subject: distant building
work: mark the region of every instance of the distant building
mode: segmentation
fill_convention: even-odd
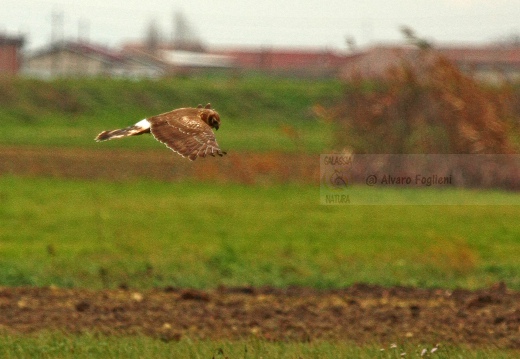
[[[390,68],[400,64],[403,60],[412,60],[414,56],[417,56],[419,50],[414,46],[402,46],[379,45],[363,49],[351,54],[346,62],[342,66],[339,74],[342,79],[347,80],[351,80],[357,77],[372,79],[376,79],[385,76],[387,72]]]
[[[213,71],[254,72],[285,76],[316,78],[326,78],[338,77],[345,80],[350,80],[358,76],[371,79],[383,77],[390,68],[400,64],[404,59],[412,62],[420,56],[420,50],[416,46],[406,45],[377,45],[349,53],[324,49],[244,48],[197,50],[175,48],[172,44],[159,44],[151,50],[146,43],[132,43],[124,45],[121,52],[91,43],[66,41],[53,44],[25,56],[22,71],[25,75],[39,78],[101,76],[133,78],[156,78],[178,74],[188,74]],[[433,51],[449,59],[464,72],[489,83],[499,83],[503,81],[520,81],[520,47],[489,46],[444,46],[434,47]],[[0,72],[15,73],[20,67],[19,49],[23,43],[22,38],[9,38],[0,36]]]
[[[27,76],[40,78],[69,77],[124,77],[137,78],[150,77],[155,78],[163,75],[164,69],[161,62],[150,57],[126,56],[120,52],[95,44],[82,42],[66,41],[45,47],[26,56],[23,67],[23,73]]]
[[[4,75],[11,76],[16,75],[19,71],[21,67],[22,60],[21,55],[21,49],[24,43],[24,38],[21,36],[8,36],[0,33],[0,76]]]
[[[520,82],[520,47],[492,46],[473,47],[467,46],[460,47],[452,46],[439,47],[439,52],[454,63],[464,72],[472,75],[479,80],[490,83],[500,83],[504,81],[516,82]]]
[[[200,52],[181,50],[166,50],[161,52],[161,58],[178,72],[186,72],[200,70],[204,69],[208,70],[215,69],[229,69],[233,67],[233,60],[230,56]]]
[[[117,53],[106,48],[88,43],[75,42],[69,41],[64,41],[52,44],[27,55],[24,61],[23,71],[25,75],[40,78],[65,77],[100,76],[111,76],[118,72],[124,59]]]
[[[167,44],[161,44],[152,51],[144,44],[136,43],[131,44],[124,44],[122,52],[125,57],[132,59],[142,58],[154,59],[154,61],[160,62],[163,67],[165,75],[180,74],[185,74],[208,71],[219,70],[226,70],[234,68],[234,62],[232,57],[224,55],[208,53],[203,51],[198,51],[176,48]]]
[[[516,47],[508,48],[509,47],[487,46],[444,46],[434,47],[432,51],[448,59],[462,71],[481,81],[492,83],[500,83],[504,81],[520,81],[520,48]],[[358,76],[374,79],[383,77],[391,67],[398,65],[404,61],[412,61],[420,56],[418,47],[407,45],[377,45],[352,54],[342,67],[340,77],[345,80],[350,80]]]
[[[210,53],[228,56],[233,59],[235,66],[238,70],[251,71],[274,74],[307,77],[334,77],[338,75],[340,69],[347,59],[345,54],[325,49],[312,49],[298,48],[294,49],[280,48],[236,48],[234,49],[217,49],[210,52]]]
[[[335,77],[348,57],[341,53],[325,49],[294,49],[258,48],[200,49],[192,50],[184,48],[180,48],[170,44],[162,44],[153,52],[156,56],[169,65],[171,73],[186,73],[209,70],[230,69],[237,71],[266,73],[280,75],[307,77]],[[130,43],[123,46],[123,53],[144,53],[149,52],[145,43]]]

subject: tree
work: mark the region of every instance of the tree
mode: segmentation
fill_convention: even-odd
[[[160,45],[162,36],[158,25],[156,21],[152,20],[149,25],[146,34],[146,48],[148,52],[152,54],[156,54],[158,52]]]
[[[423,38],[418,37],[413,29],[407,26],[401,26],[400,30],[403,35],[407,41],[408,42],[414,45],[423,50],[426,50],[432,48],[432,43],[429,41]]]
[[[174,15],[174,29],[172,35],[172,44],[175,49],[194,51],[203,51],[204,47],[200,39],[193,28],[189,23],[187,19],[182,12],[176,12]]]

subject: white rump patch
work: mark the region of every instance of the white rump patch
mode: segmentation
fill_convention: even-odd
[[[144,119],[138,122],[133,126],[135,126],[139,127],[143,129],[147,129],[151,126],[149,121],[146,119]]]

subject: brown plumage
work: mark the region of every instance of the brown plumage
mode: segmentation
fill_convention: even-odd
[[[139,135],[146,133],[150,133],[159,141],[175,152],[191,160],[208,155],[217,155],[222,156],[227,153],[222,151],[216,141],[212,128],[219,129],[220,123],[220,118],[218,113],[208,104],[203,108],[200,104],[197,108],[181,108],[142,120],[134,125],[125,128],[102,132],[96,137],[95,141],[103,141],[118,138]]]

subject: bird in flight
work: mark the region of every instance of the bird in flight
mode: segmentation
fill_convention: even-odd
[[[222,151],[216,141],[212,128],[219,129],[220,125],[220,116],[215,110],[211,109],[209,102],[204,108],[201,104],[196,108],[182,108],[141,120],[134,125],[121,129],[101,132],[95,139],[97,142],[113,139],[150,133],[159,141],[178,154],[192,161],[199,157],[213,156],[217,155],[222,156],[227,153]]]

